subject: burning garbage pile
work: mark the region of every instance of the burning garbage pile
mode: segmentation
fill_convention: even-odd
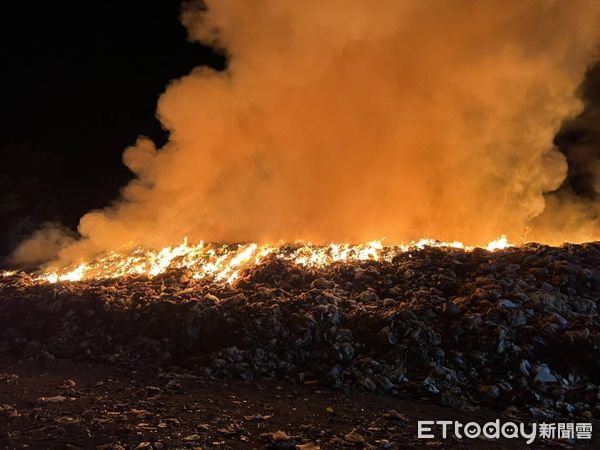
[[[534,244],[495,250],[454,246],[416,245],[405,248],[390,248],[371,243],[362,247],[371,256],[357,257],[359,249],[348,246],[345,258],[331,258],[331,247],[278,247],[269,252],[259,247],[240,246],[233,255],[244,254],[253,264],[233,268],[234,256],[226,257],[231,271],[200,275],[174,258],[157,274],[132,273],[114,278],[99,277],[51,283],[24,273],[5,272],[0,281],[0,352],[25,357],[44,355],[135,365],[175,365],[203,375],[246,379],[275,378],[334,388],[355,388],[392,395],[409,393],[457,408],[469,408],[479,404],[530,414],[539,419],[561,416],[596,417],[600,415],[600,374],[596,365],[600,355],[600,324],[597,307],[600,289],[600,243],[572,244],[556,247]],[[299,259],[301,255],[329,255],[326,265]]]
[[[225,281],[231,283],[238,279],[241,270],[260,263],[266,257],[271,255],[278,259],[287,260],[306,267],[318,267],[337,262],[347,262],[371,260],[392,260],[398,253],[427,246],[434,247],[451,247],[471,250],[475,247],[469,247],[458,241],[449,243],[428,239],[424,239],[407,244],[384,247],[382,241],[376,240],[363,244],[356,245],[344,244],[331,244],[327,246],[318,246],[307,243],[298,243],[292,246],[280,243],[275,245],[265,244],[210,245],[201,241],[191,245],[186,237],[180,245],[173,247],[169,246],[157,251],[139,247],[125,246],[120,249],[102,254],[92,260],[73,264],[52,263],[48,265],[34,278],[39,281],[55,282],[60,281],[76,281],[93,278],[114,278],[131,275],[140,275],[155,276],[174,269],[186,269],[195,280],[208,277],[217,282]],[[506,236],[501,237],[488,243],[485,248],[490,251],[510,246]]]

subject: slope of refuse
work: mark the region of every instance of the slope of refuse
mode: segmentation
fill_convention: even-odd
[[[23,272],[0,277],[0,353],[18,357],[69,358],[134,366],[178,366],[205,376],[251,379],[274,378],[341,389],[349,387],[395,395],[426,396],[441,404],[466,409],[481,404],[510,411],[524,411],[538,419],[569,416],[600,417],[600,324],[597,306],[600,296],[600,243],[568,244],[559,248],[535,244],[495,251],[427,247],[399,254],[391,261],[362,261],[334,263],[322,268],[306,268],[289,261],[267,257],[261,264],[244,272],[235,284],[218,283],[208,278],[197,280],[184,270],[172,271],[153,278],[133,277],[79,282],[39,283]]]

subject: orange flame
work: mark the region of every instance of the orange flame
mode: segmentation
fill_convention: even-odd
[[[259,244],[221,245],[207,244],[201,241],[191,245],[186,238],[176,247],[166,247],[158,251],[148,249],[127,247],[101,255],[96,259],[69,266],[52,266],[47,268],[34,279],[38,281],[54,283],[61,281],[76,281],[92,279],[106,279],[127,276],[143,276],[154,277],[170,270],[185,269],[189,270],[193,279],[211,278],[217,282],[233,283],[238,280],[242,271],[259,264],[269,255],[281,260],[288,261],[301,266],[313,268],[324,267],[336,262],[391,261],[393,257],[403,252],[431,247],[444,248],[456,248],[470,251],[477,247],[469,247],[459,242],[442,242],[430,239],[424,239],[404,245],[384,246],[380,239],[357,245],[352,245],[345,243],[335,243],[325,246],[319,246],[308,243],[298,243],[293,247],[282,243],[274,244]],[[491,251],[507,248],[511,246],[504,235],[480,248]]]

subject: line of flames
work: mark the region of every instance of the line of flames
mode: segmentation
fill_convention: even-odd
[[[193,279],[211,278],[218,282],[234,283],[244,269],[260,263],[268,256],[287,261],[306,267],[322,267],[337,262],[380,261],[389,261],[399,253],[429,247],[440,247],[464,249],[469,252],[475,248],[466,246],[460,242],[442,242],[429,239],[424,239],[405,245],[384,246],[381,240],[375,240],[361,245],[337,244],[319,246],[306,243],[292,246],[281,244],[247,244],[219,246],[202,242],[191,244],[185,239],[179,246],[166,247],[158,251],[140,248],[125,248],[107,253],[91,261],[63,267],[48,267],[34,278],[36,281],[54,283],[61,281],[78,281],[90,279],[105,279],[129,276],[144,276],[153,277],[169,270],[188,269]],[[493,251],[511,246],[504,235],[481,248]],[[14,272],[0,272],[0,276],[13,276]]]

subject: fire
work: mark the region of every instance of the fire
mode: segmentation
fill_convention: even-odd
[[[487,244],[486,248],[488,251],[492,251],[502,249],[504,249],[510,246],[510,245],[506,236],[503,235],[497,239],[492,241]]]
[[[0,271],[0,277],[9,277],[14,275],[18,272],[14,271]]]
[[[325,246],[308,243],[284,244],[256,244],[215,245],[203,242],[189,243],[186,237],[181,244],[173,247],[169,246],[157,251],[138,247],[125,247],[99,256],[95,259],[68,266],[50,266],[35,277],[37,281],[53,283],[68,281],[72,282],[90,279],[105,279],[129,276],[144,276],[153,277],[171,270],[184,269],[189,272],[192,279],[210,278],[217,282],[235,283],[245,269],[260,264],[269,256],[309,268],[323,267],[338,262],[391,261],[393,257],[403,252],[422,249],[427,247],[454,248],[472,251],[475,247],[466,246],[460,242],[442,242],[430,239],[423,239],[407,244],[384,246],[382,240],[376,240],[357,245],[342,243],[333,243]],[[511,246],[504,235],[480,248],[490,251],[504,249]],[[15,273],[3,272],[4,276]]]

